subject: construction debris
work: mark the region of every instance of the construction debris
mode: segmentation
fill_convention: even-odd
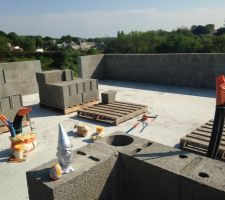
[[[73,127],[77,129],[77,131],[76,131],[79,137],[84,137],[88,134],[89,130],[89,127],[85,125],[81,124],[78,124]]]
[[[61,167],[59,163],[54,164],[52,167],[51,167],[49,172],[49,176],[51,180],[58,180],[61,176],[62,175],[62,171]]]
[[[97,126],[96,129],[96,133],[94,133],[91,137],[92,141],[94,141],[100,139],[104,137],[104,128],[99,126]]]
[[[137,127],[141,122],[142,124],[142,128],[139,133],[143,132],[145,128],[150,124],[146,122],[150,117],[152,119],[151,122],[155,120],[158,116],[159,115],[149,116],[145,114],[143,114],[141,119],[137,120],[139,121],[127,131],[126,132],[127,134]]]

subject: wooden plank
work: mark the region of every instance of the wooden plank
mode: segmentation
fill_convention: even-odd
[[[128,107],[124,105],[112,104],[106,104],[106,105],[120,108],[134,111],[138,109],[140,108]]]
[[[204,123],[207,125],[213,126],[213,121],[209,121],[209,122]],[[225,129],[225,125],[224,123],[224,127]]]
[[[140,107],[145,107],[145,105],[137,104],[128,102],[116,101],[116,103],[119,103],[129,105]]]
[[[198,139],[196,140],[204,141],[209,143],[210,139],[209,137],[201,135],[194,134],[190,133],[192,134],[187,134],[186,137],[191,138]],[[225,144],[224,140],[221,140],[220,144],[221,146],[225,146]]]
[[[146,112],[147,112],[148,108],[144,108],[140,109],[129,114],[122,117],[118,119],[116,119],[116,123],[117,125],[123,122],[129,120],[127,119],[131,119],[137,116]]]
[[[118,110],[125,113],[126,114],[127,113],[129,113],[135,110],[131,109],[133,110],[129,109],[125,109],[120,107],[114,106],[109,105],[111,106],[105,105],[97,104],[99,105],[95,105],[95,107],[107,108],[111,109]]]
[[[200,127],[205,128],[211,130],[212,130],[212,127],[208,125],[203,125]]]
[[[212,131],[212,130],[206,128],[200,127],[196,129],[196,130],[208,133],[210,133],[211,135]]]
[[[101,106],[105,106],[113,108],[122,110],[132,112],[136,110],[138,109],[136,108],[129,108],[124,106],[120,106],[113,104],[104,104],[106,105],[100,104]]]
[[[99,108],[94,108],[93,106],[91,107],[86,108],[82,109],[86,112],[87,112],[91,111],[92,113],[92,111],[97,113],[98,115],[102,115],[106,114],[113,115],[119,117],[121,117],[125,114],[118,113],[111,111],[100,110]]]
[[[209,133],[196,130],[197,131],[194,131],[190,134],[193,134],[203,136],[210,138],[211,136],[211,134]],[[221,140],[225,141],[225,135],[222,135],[222,136]],[[189,134],[188,133],[188,135],[189,135]]]
[[[129,111],[121,111],[120,109],[116,109],[111,107],[107,107],[109,106],[105,107],[100,105],[95,105],[97,106],[93,106],[93,108],[96,108],[100,110],[112,111],[117,112],[123,114],[127,114],[131,112]]]
[[[206,128],[199,127],[199,128],[196,129],[196,130],[208,133],[211,135],[212,131],[212,128],[211,130]],[[225,131],[223,131],[223,136],[225,133]]]
[[[118,118],[118,116],[107,114],[101,114],[97,112],[91,111],[87,111],[82,109],[77,111],[80,113],[88,113],[99,116],[99,115],[103,115],[110,118],[114,119]]]
[[[184,146],[186,142],[187,143],[197,147],[206,149],[207,151],[209,143],[204,141],[199,141],[201,140],[185,137],[181,139],[184,141],[183,144]],[[220,145],[219,147],[219,151],[221,152],[225,151],[225,147]]]

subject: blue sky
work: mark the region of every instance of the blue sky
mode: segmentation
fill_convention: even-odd
[[[15,31],[19,34],[46,35],[57,37],[68,34],[76,36],[87,37],[115,36],[118,30],[123,30],[127,32],[134,30],[142,31],[162,29],[171,30],[183,26],[189,27],[194,24],[202,24],[213,23],[218,27],[223,25],[225,14],[225,0],[190,0],[186,1],[182,0],[100,0],[0,0],[0,30],[7,32]]]

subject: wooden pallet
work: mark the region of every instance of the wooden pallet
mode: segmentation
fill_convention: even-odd
[[[1,126],[0,127],[0,134],[2,134],[8,132],[9,132],[9,130],[7,126],[3,125]],[[23,122],[23,127],[29,126],[30,125],[30,121],[26,120],[23,120],[22,124]]]
[[[181,148],[188,151],[199,154],[205,156],[208,150],[209,143],[212,131],[213,125],[213,120],[209,120],[211,121],[207,122],[200,127],[188,134],[180,140]],[[219,148],[218,153],[218,158],[224,160],[225,160],[225,126],[223,132],[223,133]]]
[[[63,115],[69,114],[75,112],[79,109],[80,109],[90,106],[100,103],[98,102],[100,101],[96,100],[94,101],[78,105],[75,105],[71,107],[67,108],[52,107],[51,105],[41,104],[41,103],[39,104],[41,108],[42,107],[47,108],[47,109],[59,112],[65,114]]]
[[[117,101],[117,102],[110,104],[99,104],[88,107],[83,109],[79,109],[77,112],[79,117],[94,120],[100,122],[106,123],[114,125],[117,125],[132,118],[148,111],[148,107],[145,105],[141,105],[132,103],[122,102]]]

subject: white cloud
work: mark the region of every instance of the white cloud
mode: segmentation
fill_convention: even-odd
[[[202,24],[202,25],[210,23],[215,24],[217,27],[222,26],[224,18],[224,11],[207,8],[200,8],[193,10],[186,10],[166,11],[153,8],[149,9],[138,9],[126,10],[104,11],[81,12],[71,13],[48,14],[44,15],[21,16],[1,17],[0,20],[0,29],[7,32],[13,31],[19,34],[43,35],[56,36],[56,37],[68,34],[75,36],[88,37],[115,36],[118,30],[124,30],[125,32],[129,32],[135,30],[141,31],[162,29],[167,30],[171,30],[183,26],[188,26]]]

